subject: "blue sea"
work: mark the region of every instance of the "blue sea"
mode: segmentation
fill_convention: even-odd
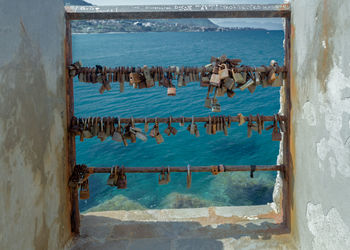
[[[104,65],[109,67],[154,65],[169,66],[202,66],[210,63],[211,56],[219,57],[224,54],[231,58],[240,58],[245,65],[258,66],[268,64],[273,59],[283,66],[283,31],[246,30],[246,31],[191,33],[125,33],[103,34],[73,34],[73,58],[82,62],[84,66]],[[228,137],[221,133],[214,135],[206,135],[203,123],[198,125],[201,137],[194,137],[186,130],[187,124],[183,127],[174,124],[178,131],[176,136],[163,135],[165,142],[159,145],[150,136],[147,142],[138,141],[125,147],[120,143],[108,139],[103,142],[96,138],[87,139],[83,142],[76,138],[77,163],[96,167],[120,165],[131,166],[163,166],[210,165],[225,164],[229,165],[244,164],[275,164],[279,149],[279,143],[271,141],[271,131],[266,131],[259,135],[254,132],[252,138],[247,138],[247,127],[232,123]],[[192,188],[186,189],[186,173],[171,173],[171,182],[167,185],[158,185],[158,174],[127,174],[128,189],[122,190],[105,185],[109,174],[95,174],[90,177],[90,199],[80,201],[81,212],[103,210],[176,208],[214,206],[247,205],[265,204],[272,201],[272,193],[276,172],[257,172],[252,180],[247,172],[221,173],[216,176],[206,173],[192,173]],[[99,91],[99,84],[80,83],[76,77],[74,83],[75,113],[77,117],[101,116],[140,117],[198,116],[219,115],[204,107],[207,89],[199,87],[199,82],[191,83],[185,87],[177,89],[177,95],[173,97],[167,96],[167,89],[158,86],[148,89],[134,89],[127,84],[123,93],[119,93],[119,83],[112,83],[112,90],[101,95]],[[248,91],[237,90],[234,98],[219,97],[223,115],[252,114],[271,115],[277,113],[280,107],[279,100],[279,88],[263,88],[259,86],[253,95]],[[159,131],[164,131],[166,125],[162,124]]]

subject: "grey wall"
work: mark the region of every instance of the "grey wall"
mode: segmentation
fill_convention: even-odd
[[[299,238],[301,249],[350,249],[350,121],[350,27],[350,1],[310,0],[293,0],[292,5],[292,130],[292,152],[294,168],[294,194],[292,202],[292,223],[294,235]]]
[[[0,249],[61,249],[70,237],[69,210],[66,194],[67,182],[65,166],[65,128],[66,120],[64,69],[64,37],[65,31],[63,1],[59,0],[36,0],[16,1],[0,0],[0,131]]]

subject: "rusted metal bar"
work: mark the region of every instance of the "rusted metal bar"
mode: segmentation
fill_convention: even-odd
[[[246,72],[250,71],[257,72],[270,72],[271,70],[275,70],[276,72],[276,67],[270,66],[266,65],[268,66],[262,67],[237,67],[235,68],[237,72]],[[152,74],[153,73],[154,73],[157,68],[160,68],[163,72],[176,73],[176,66],[167,67],[157,66],[150,66],[149,68]],[[123,73],[128,74],[135,72],[141,72],[142,67],[122,66],[117,66],[120,68],[124,68]],[[200,73],[203,69],[207,73],[212,73],[212,71],[206,71],[204,67],[198,66],[186,66],[183,68],[188,68],[192,70],[192,71],[196,71]],[[76,75],[77,75],[81,72],[88,72],[88,70],[93,68],[87,67],[81,67],[79,71],[78,70]],[[106,72],[107,73],[114,73],[116,72],[116,68],[111,68],[107,67]],[[286,72],[287,68],[284,66],[280,66],[279,72]],[[178,67],[181,69],[182,65],[181,67]]]
[[[254,171],[281,171],[284,167],[284,165],[213,165],[211,166],[190,166],[189,168],[191,172],[212,172],[213,167],[223,166],[224,172],[245,171],[252,171],[254,168]],[[124,173],[160,173],[168,170],[168,167],[124,167]],[[111,173],[114,167],[88,167],[88,174],[103,173]],[[188,170],[187,166],[174,166],[169,168],[170,172],[187,172]]]
[[[72,46],[71,25],[70,21],[66,19],[65,49],[65,62],[67,67],[65,80],[66,94],[66,101],[67,123],[67,132],[71,127],[72,118],[74,115],[74,104],[73,81],[69,74],[68,66],[72,64]],[[70,203],[71,209],[70,213],[71,219],[71,232],[74,234],[79,235],[80,231],[80,217],[78,195],[78,188],[70,188]],[[66,164],[67,180],[71,175],[75,166],[76,155],[75,144],[75,137],[71,133],[67,133],[67,166]],[[69,188],[68,184],[66,188]]]
[[[192,4],[190,5],[141,5],[119,6],[65,6],[66,18],[72,20],[108,19],[156,19],[201,18],[281,18],[290,16],[290,4]]]
[[[120,118],[120,123],[130,123],[132,119],[134,120],[134,123],[145,123],[147,119],[147,123],[155,123],[156,121],[159,123],[168,123],[170,118]],[[186,123],[192,122],[192,118],[194,122],[209,122],[209,118],[208,116],[206,117],[172,117],[171,120],[172,123],[179,123],[184,121]],[[240,122],[240,117],[238,116],[211,116],[211,121],[214,121],[215,117],[220,118],[220,117],[224,118],[227,123],[230,119],[231,122]],[[268,122],[270,121],[274,121],[274,116],[261,116],[261,120],[264,121]],[[288,119],[283,115],[278,115],[281,117],[282,121],[286,121]],[[254,122],[258,121],[258,120],[257,116],[252,116],[251,118]],[[243,120],[248,121],[249,120],[249,116],[245,116]],[[116,124],[117,122],[118,124],[118,118],[112,118]],[[96,118],[100,119],[107,120],[107,117],[100,118],[98,117]],[[72,119],[81,119],[83,118],[79,118],[75,117]],[[97,117],[92,117],[93,120]],[[88,118],[84,118],[82,119],[86,119]]]
[[[293,175],[293,162],[291,158],[290,140],[291,130],[291,111],[292,107],[291,98],[291,31],[291,22],[290,18],[285,18],[285,39],[284,43],[285,55],[285,65],[287,68],[287,75],[284,86],[282,90],[284,94],[284,98],[283,113],[287,118],[286,122],[286,130],[283,134],[283,164],[289,167],[283,171],[282,203],[281,201],[283,221],[287,229],[291,229],[291,198],[293,197],[292,190],[292,182],[291,178]]]

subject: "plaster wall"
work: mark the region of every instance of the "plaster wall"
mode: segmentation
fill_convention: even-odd
[[[292,200],[292,232],[299,241],[301,249],[350,249],[350,134],[350,42],[350,1],[310,0],[291,0],[292,10],[292,59],[291,63],[292,71],[291,78],[292,117],[291,126],[291,148],[294,177],[291,183],[293,195]]]
[[[65,133],[66,121],[66,105],[64,75],[64,42],[65,30],[63,0],[37,0],[15,1],[0,0],[0,132],[0,249],[61,249],[70,238],[69,203],[67,192]]]

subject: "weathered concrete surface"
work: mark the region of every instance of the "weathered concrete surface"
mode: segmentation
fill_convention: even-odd
[[[67,179],[65,175],[65,137],[66,117],[64,73],[64,16],[63,1],[59,0],[48,1],[42,0],[12,1],[0,0],[0,118],[0,241],[0,249],[61,249],[70,237],[70,230],[67,195]]]
[[[256,206],[254,207],[216,207],[206,208],[184,209],[144,210],[99,212],[89,213],[82,216],[81,237],[77,238],[72,247],[73,250],[84,249],[133,249],[152,250],[159,249],[163,250],[172,249],[206,249],[210,250],[223,249],[296,249],[290,236],[278,225],[274,219],[263,219],[273,213],[271,207],[267,206]]]
[[[292,155],[294,170],[292,209],[292,232],[299,240],[301,249],[350,249],[350,121],[350,48],[349,44],[350,38],[350,1],[310,0],[293,0],[292,5],[292,136]]]

